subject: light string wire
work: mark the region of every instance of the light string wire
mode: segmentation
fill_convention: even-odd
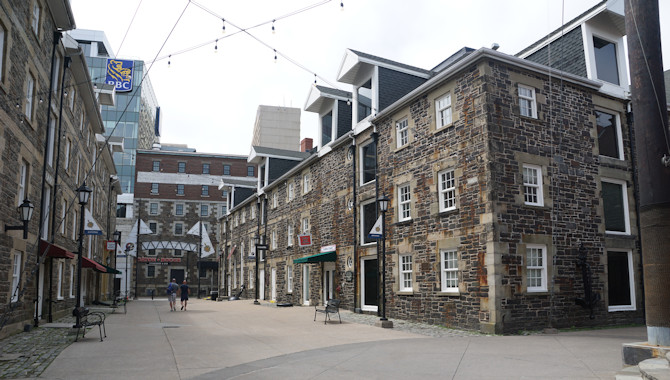
[[[136,9],[128,26],[121,42],[116,53],[118,56],[122,48],[126,38],[129,32],[137,14],[139,10],[143,0],[140,0]]]

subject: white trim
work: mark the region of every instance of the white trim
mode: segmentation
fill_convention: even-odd
[[[458,251],[455,249],[440,249],[440,286],[441,292],[448,293],[459,293],[459,281],[458,274],[459,262]],[[447,284],[448,280],[454,280],[452,279],[447,279],[447,273],[456,273],[456,286],[448,286]],[[456,267],[446,267],[447,262],[445,261],[446,255],[452,253],[456,256],[448,261],[455,261]]]
[[[526,289],[528,293],[537,292],[546,292],[548,280],[547,279],[547,249],[546,245],[534,244],[527,244],[526,247],[525,259],[526,277]],[[530,286],[528,283],[528,270],[539,270],[540,278],[540,286]],[[536,250],[540,252],[541,265],[531,265],[528,255],[530,250]]]
[[[519,83],[517,92],[519,101],[519,111],[521,116],[526,117],[537,119],[537,110],[536,91],[534,87],[529,86]],[[530,115],[523,113],[522,102],[528,102],[530,107]],[[530,95],[521,94],[523,89],[530,92]]]
[[[437,178],[438,186],[438,203],[439,211],[442,212],[453,210],[457,208],[456,199],[457,184],[454,169],[447,169],[437,173],[438,179]],[[445,207],[445,200],[447,200],[447,195],[453,194],[452,206]],[[449,174],[447,173],[451,173],[451,181],[447,177],[445,182],[442,179],[443,175]],[[453,182],[452,187],[445,187],[449,186],[449,182]],[[443,189],[443,183],[445,186]]]
[[[609,249],[605,251],[608,255],[610,251],[626,253],[627,254],[629,281],[629,286],[631,305],[623,305],[609,306],[609,298],[608,301],[608,312],[623,311],[632,311],[636,310],[635,283],[634,269],[633,266],[632,251],[624,249],[619,250],[615,249]],[[609,273],[609,266],[608,271]]]
[[[401,292],[413,291],[413,284],[414,280],[413,271],[413,256],[410,254],[404,254],[400,255],[399,254],[398,265],[399,274],[398,278],[399,290]],[[405,261],[404,258],[408,258],[410,260]],[[409,286],[405,283],[409,280]],[[408,278],[405,277],[408,276]]]
[[[359,224],[360,236],[359,245],[364,246],[370,246],[376,244],[376,240],[366,243],[365,240],[367,236],[370,231],[366,228],[365,223],[364,207],[370,204],[375,204],[375,199],[373,198],[359,203],[359,213],[360,219]],[[377,218],[375,215],[375,222]],[[374,226],[374,220],[372,224]]]
[[[621,122],[620,113],[610,110],[598,107],[595,107],[595,111],[598,112],[603,113],[614,116],[614,121],[615,125],[614,128],[616,132],[617,136],[617,148],[619,153],[619,157],[608,156],[600,154],[600,149],[598,153],[600,156],[612,158],[620,160],[625,160]],[[598,128],[597,123],[597,115],[596,118],[596,129]]]
[[[522,164],[522,174],[523,190],[524,204],[532,206],[544,206],[543,191],[543,178],[542,167],[537,165],[527,164]],[[526,176],[525,174],[527,170],[530,171],[534,171],[535,175],[532,177]],[[527,200],[527,195],[536,197],[537,201],[535,202]],[[526,180],[534,178],[535,183]],[[526,191],[528,190],[535,190],[535,194],[532,194],[532,191]]]
[[[397,197],[398,203],[397,207],[398,219],[399,222],[403,221],[412,220],[412,194],[411,187],[409,183],[405,183],[397,186]]]
[[[453,123],[453,109],[452,105],[451,92],[447,92],[447,93],[435,99],[435,114],[436,118],[435,121],[436,125],[435,126],[436,130],[438,130],[447,127]],[[442,117],[442,112],[446,112],[447,110],[448,119],[443,124]],[[443,102],[442,106],[439,105]]]
[[[628,185],[625,181],[616,179],[608,178],[601,178],[601,183],[605,182],[618,185],[621,187],[622,203],[624,214],[625,231],[612,231],[607,229],[605,218],[605,206],[604,199],[602,199],[602,184],[601,187],[601,198],[603,202],[603,223],[607,234],[630,235],[630,216],[628,200]]]
[[[374,257],[361,257],[360,260],[361,269],[360,278],[360,285],[361,293],[360,291],[361,303],[361,310],[366,311],[378,312],[378,306],[374,305],[366,305],[365,300],[365,261],[374,260],[378,258]],[[378,293],[380,290],[378,288]]]
[[[406,117],[396,122],[396,148],[400,148],[409,145],[409,128],[408,119]]]

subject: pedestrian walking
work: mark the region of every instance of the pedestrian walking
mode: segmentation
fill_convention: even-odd
[[[184,281],[180,287],[181,301],[181,310],[186,310],[187,305],[189,297],[189,288],[186,280],[182,280]]]
[[[174,277],[172,280],[173,281],[168,284],[167,288],[167,292],[168,298],[170,305],[170,311],[176,311],[176,294],[178,290],[178,286]]]

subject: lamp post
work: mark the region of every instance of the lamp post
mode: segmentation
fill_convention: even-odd
[[[77,190],[80,207],[80,221],[79,228],[78,251],[77,274],[76,308],[81,307],[81,279],[83,247],[83,240],[85,216],[85,207],[87,204],[92,190],[86,186],[85,181]],[[75,327],[80,328],[80,313],[75,313],[77,318]]]
[[[27,239],[28,228],[28,224],[31,219],[34,210],[34,206],[28,199],[24,199],[21,205],[18,206],[18,210],[22,220],[23,224],[19,226],[11,226],[5,225],[5,232],[11,230],[23,230],[23,239]]]
[[[258,246],[260,243],[260,237],[257,233],[254,237],[255,249],[255,281],[254,285],[255,289],[255,297],[254,304],[256,305],[260,305],[260,302],[258,301],[259,293],[259,282],[258,284],[259,276],[259,251]]]
[[[122,233],[119,231],[115,231],[113,234],[114,239],[115,243],[115,249],[113,255],[113,267],[116,271],[117,267],[117,253],[118,247],[121,243],[121,237]],[[115,282],[116,277],[116,273],[112,278],[112,289],[113,303],[115,306],[117,301],[116,290],[116,285],[115,287],[116,281]]]
[[[382,197],[378,198],[377,203],[378,201],[379,208],[382,214],[382,315],[379,323],[382,328],[389,328],[393,327],[393,323],[386,318],[386,283],[385,274],[386,270],[385,265],[386,250],[385,247],[386,237],[385,218],[385,214],[388,209],[389,199],[384,194]]]

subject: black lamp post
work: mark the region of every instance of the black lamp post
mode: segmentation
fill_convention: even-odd
[[[77,308],[81,307],[81,282],[82,260],[83,250],[82,252],[85,217],[85,207],[87,204],[92,190],[86,186],[85,181],[77,190],[80,207],[80,219],[79,230],[78,251],[77,274],[76,309]],[[76,323],[75,327],[80,328],[80,313],[76,313]]]
[[[18,210],[20,214],[23,224],[19,226],[11,226],[5,225],[5,232],[11,230],[23,230],[23,239],[27,239],[28,228],[28,224],[31,219],[34,210],[34,206],[28,199],[24,199],[21,205],[18,206]]]
[[[382,214],[382,315],[380,319],[380,325],[384,328],[388,328],[393,326],[391,321],[386,318],[386,286],[385,271],[386,273],[385,262],[386,253],[385,247],[386,237],[385,218],[385,214],[388,209],[389,199],[384,194],[382,197],[378,198],[377,203],[378,201],[379,208]]]
[[[122,233],[119,231],[115,231],[113,234],[114,239],[115,243],[115,248],[112,258],[113,256],[113,267],[116,271],[117,267],[117,256],[118,246],[120,246],[121,242],[121,237]],[[116,305],[117,300],[116,291],[116,285],[115,287],[116,281],[115,282],[116,277],[115,273],[113,277],[112,275],[112,288],[113,296],[112,294],[114,306],[115,305]]]
[[[254,304],[256,305],[260,305],[260,302],[258,301],[259,295],[259,282],[258,284],[259,276],[259,251],[258,247],[261,242],[260,239],[260,235],[256,234],[254,237],[255,249],[255,281],[254,285],[255,289],[255,297]]]

